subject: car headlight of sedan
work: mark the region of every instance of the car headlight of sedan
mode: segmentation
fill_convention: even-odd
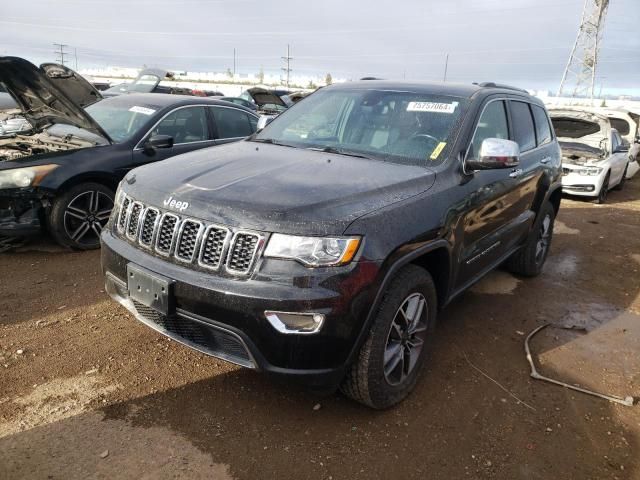
[[[576,171],[579,175],[588,176],[596,176],[600,174],[603,170],[603,168],[599,167],[590,166],[588,167],[584,167],[580,169],[576,170]]]
[[[46,175],[59,166],[55,164],[50,164],[48,165],[44,165],[29,167],[18,168],[0,171],[0,189],[19,188],[23,188],[33,186],[37,186]]]
[[[361,241],[360,237],[310,237],[286,235],[276,233],[271,235],[264,254],[265,257],[290,259],[298,261],[306,266],[314,267],[346,265],[351,262],[355,256]]]

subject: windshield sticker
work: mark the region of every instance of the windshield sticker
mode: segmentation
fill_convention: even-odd
[[[446,142],[440,142],[433,151],[429,158],[432,160],[436,160],[446,145]]]
[[[156,112],[156,110],[140,106],[134,106],[129,109],[129,111],[139,113],[146,115],[151,115]]]
[[[445,113],[452,114],[455,110],[458,105],[458,102],[447,103],[427,102],[410,102],[407,107],[406,111],[411,112],[428,112]]]

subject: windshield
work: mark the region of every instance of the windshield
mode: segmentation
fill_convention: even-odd
[[[318,149],[330,152],[414,165],[431,165],[442,162],[447,153],[447,144],[451,142],[467,103],[465,98],[409,92],[363,89],[327,89],[318,91],[283,113],[255,137],[254,141],[278,143],[298,148]]]
[[[116,143],[121,143],[131,138],[149,119],[160,107],[154,106],[133,106],[129,104],[117,104],[107,101],[101,101],[90,106],[85,109],[89,114]]]

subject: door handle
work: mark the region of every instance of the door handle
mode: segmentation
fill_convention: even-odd
[[[523,174],[523,170],[521,169],[517,169],[510,172],[509,176],[512,178],[516,178]]]
[[[551,160],[551,158],[549,157],[545,157],[543,158],[542,158],[540,162],[543,164],[546,164],[550,162]]]

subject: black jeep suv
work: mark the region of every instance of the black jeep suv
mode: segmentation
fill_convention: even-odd
[[[131,171],[120,184],[109,226],[102,233],[102,261],[107,291],[145,324],[199,351],[248,367],[299,378],[317,388],[340,387],[348,396],[375,408],[386,408],[404,399],[415,385],[439,309],[496,266],[505,262],[512,271],[525,276],[537,276],[545,262],[561,197],[561,154],[543,104],[520,89],[496,85],[415,84],[368,81],[325,87],[283,113],[267,127],[247,140],[213,149],[204,149]]]

